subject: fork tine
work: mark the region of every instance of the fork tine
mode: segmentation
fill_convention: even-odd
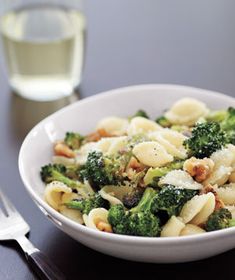
[[[4,195],[1,189],[0,190],[0,201],[2,201],[2,203],[8,215],[12,214],[11,213],[16,211],[15,207],[13,205],[9,200],[5,194]]]

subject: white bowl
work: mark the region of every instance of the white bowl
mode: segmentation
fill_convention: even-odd
[[[48,205],[43,199],[44,185],[41,181],[39,174],[40,167],[50,162],[52,154],[52,145],[54,141],[63,137],[66,131],[77,131],[85,134],[93,131],[96,124],[102,117],[114,115],[119,116],[129,116],[139,109],[145,109],[153,119],[159,115],[175,101],[186,96],[193,97],[205,102],[211,108],[217,109],[235,105],[235,99],[216,92],[188,87],[172,85],[142,85],[112,90],[77,102],[67,107],[62,109],[48,117],[33,128],[24,141],[21,148],[19,156],[19,168],[21,177],[27,190],[34,201],[46,216],[52,220],[56,226],[76,240],[87,246],[103,253],[125,259],[146,262],[163,263],[184,262],[202,259],[224,252],[235,247],[235,228],[231,228],[199,235],[182,237],[155,238],[128,236],[100,232],[81,225],[63,216]]]

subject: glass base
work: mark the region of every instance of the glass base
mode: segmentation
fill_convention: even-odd
[[[68,80],[64,79],[50,79],[46,80],[45,78],[41,80],[42,79],[30,79],[26,80],[26,79],[22,80],[22,78],[15,78],[10,80],[10,84],[14,92],[22,97],[30,100],[39,101],[51,101],[63,98],[72,95],[74,91],[74,88]]]

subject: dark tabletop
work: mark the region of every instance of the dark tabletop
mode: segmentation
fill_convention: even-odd
[[[80,87],[80,97],[84,98],[102,91],[118,87],[136,84],[151,83],[169,83],[189,85],[219,91],[235,96],[235,2],[216,0],[179,1],[166,0],[162,1],[152,0],[103,0],[95,1],[89,0],[86,6],[86,12],[88,23],[87,49],[83,82]],[[203,279],[207,277],[215,279],[234,279],[235,249],[219,256],[193,263],[165,265],[134,263],[106,256],[86,248],[63,233],[47,220],[32,201],[26,192],[19,176],[17,163],[18,153],[23,139],[32,126],[47,115],[77,99],[77,95],[51,103],[39,103],[24,100],[17,96],[12,94],[7,84],[6,71],[1,54],[0,91],[0,185],[4,190],[31,226],[30,240],[56,263],[66,275],[68,279],[99,279],[103,278],[116,279],[126,279],[127,272],[132,273],[132,279],[140,277],[155,279],[161,274],[176,279],[189,277],[193,279]],[[14,242],[0,244],[0,280],[14,279],[19,280],[34,278],[22,254]]]

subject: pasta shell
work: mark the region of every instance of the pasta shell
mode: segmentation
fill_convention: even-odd
[[[45,191],[44,193],[45,199],[49,205],[58,211],[60,207],[62,200],[62,195],[65,193],[72,193],[72,192],[71,188],[67,187],[66,185],[61,182],[55,181],[54,181],[49,184],[46,185]]]
[[[179,236],[180,234],[180,233],[185,226],[185,225],[180,217],[172,216],[168,221],[163,227],[161,233],[161,237],[170,237]]]
[[[83,145],[77,153],[76,158],[76,163],[80,165],[82,165],[86,163],[88,154],[92,151],[97,150],[97,143],[93,142],[89,142],[91,143],[87,143]]]
[[[53,156],[52,160],[53,164],[62,164],[66,166],[68,166],[72,165],[76,163],[76,160],[74,158],[70,158],[62,156]]]
[[[82,213],[78,210],[72,209],[70,209],[65,206],[61,206],[60,209],[60,213],[65,216],[74,221],[80,224],[83,224],[84,222],[82,217]]]
[[[185,226],[180,233],[180,236],[185,236],[198,234],[207,232],[200,227],[192,224],[188,224],[186,225]]]
[[[173,161],[173,156],[167,153],[164,147],[156,142],[152,142],[148,141],[146,142],[140,143],[136,145],[133,149],[133,154],[136,156],[139,161],[145,165],[152,167],[159,167],[165,165],[165,164]]]
[[[120,150],[124,149],[127,143],[127,136],[122,136],[118,137],[115,137],[115,138],[111,144],[107,152],[108,155],[112,155],[118,153]]]
[[[160,179],[159,184],[160,185],[162,185],[169,184],[179,188],[190,189],[192,189],[197,190],[202,188],[203,186],[195,181],[193,179],[187,172],[180,170],[175,170],[171,171],[165,176]]]
[[[163,129],[159,131],[149,134],[150,139],[153,140],[154,140],[161,144],[166,150],[166,151],[174,157],[176,157],[182,159],[186,158],[187,155],[186,150],[183,146],[183,143],[186,138],[183,134],[179,133],[179,132],[168,129]]]
[[[114,135],[120,136],[125,134],[129,123],[128,124],[128,120],[124,118],[114,117],[109,117],[102,119],[97,125],[96,129],[103,129],[108,133]]]
[[[205,185],[209,184],[213,185],[218,184],[216,185],[220,186],[227,182],[233,170],[233,165],[235,161],[235,146],[230,144],[225,148],[221,150],[217,151],[212,154],[210,158],[212,159],[215,165],[213,171],[210,175],[203,183]]]
[[[235,171],[234,171],[230,174],[229,179],[230,184],[231,183],[235,183]]]
[[[96,147],[96,149],[102,152],[103,153],[107,153],[114,140],[115,137],[107,137],[103,138],[97,142]]]
[[[61,197],[61,204],[67,203],[68,202],[74,199],[78,199],[81,198],[78,194],[78,193],[71,192],[69,193],[63,193]]]
[[[123,204],[122,203],[123,196],[130,192],[132,189],[133,188],[127,185],[122,185],[124,186],[106,186],[102,188],[99,192],[103,199],[104,199],[108,200],[111,205]]]
[[[209,193],[195,196],[184,205],[180,213],[180,217],[183,219],[184,223],[189,223],[189,222],[196,225],[200,224],[205,223],[210,215],[214,211],[215,207],[215,196],[210,191]]]
[[[103,208],[96,208],[91,210],[87,217],[85,217],[85,219],[83,214],[84,221],[86,226],[94,229],[99,230],[97,226],[99,222],[103,222],[109,224],[108,221],[108,210],[107,210]]]
[[[216,191],[219,198],[226,204],[230,205],[234,205],[235,203],[235,183],[231,183],[222,186],[218,188],[216,188]]]
[[[132,119],[127,130],[127,134],[131,136],[137,134],[143,134],[155,131],[162,129],[162,127],[155,122],[151,120],[147,119],[143,117],[134,117],[136,118],[132,118]]]
[[[204,103],[197,100],[193,98],[182,98],[175,103],[165,115],[168,120],[173,124],[185,125],[190,126],[195,124],[199,118],[204,116],[208,113],[208,109]]]

